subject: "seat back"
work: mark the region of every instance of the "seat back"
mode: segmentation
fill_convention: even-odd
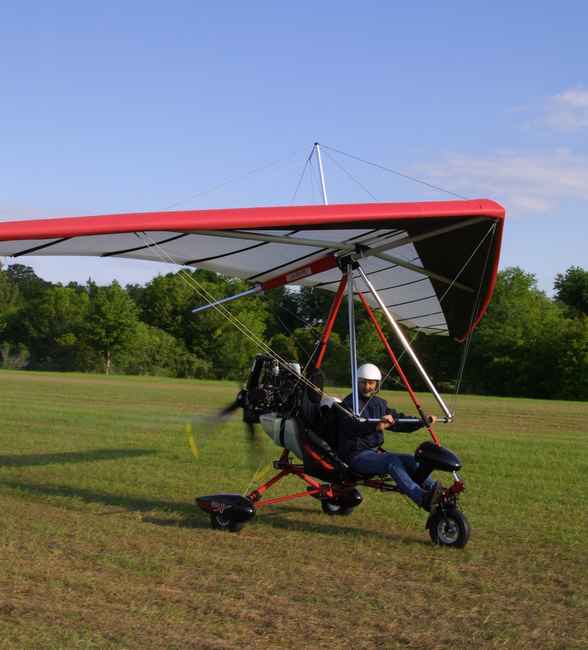
[[[302,446],[303,454],[303,458],[304,472],[313,477],[329,482],[337,482],[343,479],[340,471],[325,452],[321,448],[314,445],[307,436]]]
[[[303,444],[303,458],[305,472],[320,479],[332,482],[338,482],[349,479],[349,468],[337,455],[337,413],[331,403],[323,403],[319,408],[314,410],[313,423],[311,427],[308,420],[304,429]]]

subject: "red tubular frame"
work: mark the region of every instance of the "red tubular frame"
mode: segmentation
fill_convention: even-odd
[[[422,419],[426,422],[426,415],[408,379],[402,369],[397,358],[372,310],[363,294],[359,291],[359,297],[371,320],[378,334],[404,385],[410,397]],[[429,424],[425,426],[430,434],[432,439],[437,446],[440,446],[440,440]]]
[[[326,351],[328,342],[336,319],[340,309],[347,283],[347,278],[346,274],[343,274],[335,296],[333,300],[325,326],[321,338],[319,350],[315,364],[315,368],[320,368]]]
[[[332,487],[328,483],[326,486],[306,474],[303,469],[303,466],[291,463],[289,459],[289,452],[285,449],[278,463],[278,467],[281,467],[280,471],[272,478],[248,494],[247,497],[251,502],[255,504],[256,509],[261,507],[308,496],[320,495],[332,499],[335,495]],[[260,501],[266,491],[283,478],[289,475],[293,475],[297,476],[307,483],[313,489]]]
[[[331,483],[321,483],[305,473],[301,465],[290,463],[287,451],[285,460],[283,454],[280,460],[281,470],[272,478],[248,494],[247,498],[254,504],[256,509],[266,506],[308,496],[320,496],[321,498],[332,499],[336,497],[336,493]],[[271,487],[287,475],[297,476],[309,485],[312,489],[272,498],[261,500],[263,494]],[[396,486],[382,479],[366,479],[366,480],[345,484],[345,487],[361,485],[382,491],[399,491]]]

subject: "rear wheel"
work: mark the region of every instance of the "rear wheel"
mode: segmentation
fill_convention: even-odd
[[[321,500],[321,506],[324,513],[330,516],[338,515],[341,516],[347,516],[351,514],[355,507],[344,507],[340,505],[333,501],[327,500]]]
[[[443,511],[439,509],[429,518],[427,525],[431,539],[435,544],[457,548],[462,548],[467,544],[470,534],[470,528],[468,520],[462,512],[455,507],[451,507]]]
[[[214,513],[210,513],[211,527],[216,530],[227,530],[231,532],[238,532],[244,527],[244,522],[237,522],[232,520],[228,517],[222,513],[216,513],[212,512]]]

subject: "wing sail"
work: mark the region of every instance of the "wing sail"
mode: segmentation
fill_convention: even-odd
[[[136,213],[83,217],[71,217],[0,223],[0,255],[18,258],[30,255],[120,257],[143,260],[164,261],[205,269],[244,279],[268,288],[280,278],[288,277],[288,283],[336,291],[341,270],[323,260],[352,254],[361,258],[362,268],[399,321],[408,327],[463,339],[482,317],[490,300],[496,278],[505,212],[503,207],[489,199],[467,201],[353,204]]]

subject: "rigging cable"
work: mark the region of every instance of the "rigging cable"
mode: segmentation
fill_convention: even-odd
[[[236,176],[231,177],[220,183],[213,186],[208,189],[201,191],[186,199],[175,202],[161,209],[169,210],[179,206],[187,202],[204,195],[209,194],[229,185],[245,179],[256,174],[275,167],[292,160],[295,156],[297,157],[299,152],[297,151],[284,158],[275,160]]]
[[[489,246],[487,252],[476,298],[473,305],[470,317],[470,323],[469,332],[462,357],[458,379],[457,388],[454,397],[453,408],[452,410],[454,414],[457,403],[457,397],[465,369],[465,365],[471,342],[473,332],[471,331],[473,322],[479,306],[482,285],[490,255],[491,246]],[[492,240],[496,232],[497,222],[494,221],[483,236],[467,259],[453,278],[450,284],[439,299],[440,304],[442,303],[459,278],[490,234],[492,234]],[[417,329],[410,342],[411,347],[416,340],[423,331]],[[392,366],[381,381],[381,385],[386,381],[394,369]],[[402,351],[397,358],[399,363],[406,353],[406,349]],[[395,384],[400,385],[398,378],[393,379]]]
[[[294,203],[303,180],[306,172],[308,168],[312,157],[314,152],[314,146],[312,150],[307,158],[301,175],[300,177],[294,193],[291,200],[291,203]]]
[[[326,149],[330,150],[363,163],[391,173],[395,175],[412,181],[441,192],[454,196],[458,198],[467,200],[469,198],[441,187],[392,169],[379,164],[361,158],[326,145],[321,145]]]
[[[481,291],[483,280],[486,274],[487,269],[490,256],[491,245],[494,240],[496,233],[497,222],[494,222],[489,230],[485,235],[484,240],[492,232],[492,238],[487,251],[476,298],[472,312],[470,322],[459,369],[453,403],[453,413],[455,414],[457,403],[457,398],[461,387],[467,359],[470,350],[474,332],[473,327],[474,319],[479,307],[481,298]],[[478,248],[482,243],[481,241]]]
[[[354,182],[362,189],[375,201],[380,201],[357,179],[344,167],[332,156],[327,151],[326,154],[330,161],[334,163],[340,169]]]
[[[317,203],[317,189],[315,185],[315,180],[314,175],[317,173],[314,168],[313,162],[313,158],[309,160],[310,171],[309,175],[311,186],[311,190],[313,203]]]

